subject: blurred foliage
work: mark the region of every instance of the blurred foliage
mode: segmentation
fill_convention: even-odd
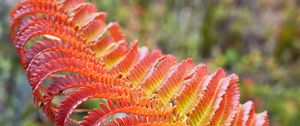
[[[242,94],[242,102],[249,100],[253,100],[259,111],[267,110],[270,117],[271,126],[295,126],[300,124],[300,87],[299,85],[300,79],[300,3],[296,0],[195,0],[94,0],[90,0],[98,6],[99,10],[108,12],[108,21],[116,21],[120,23],[125,33],[129,40],[138,39],[143,46],[147,46],[151,48],[160,48],[166,53],[170,53],[177,56],[179,60],[190,56],[198,63],[204,63],[208,65],[212,71],[219,67],[223,67],[230,73],[236,72],[240,77],[241,82],[240,87]],[[16,54],[8,38],[8,27],[9,21],[8,14],[11,7],[15,5],[16,0],[0,0],[0,113],[0,122],[2,126],[19,125],[52,125],[37,111],[33,105],[31,92],[25,78],[25,74],[20,68]]]

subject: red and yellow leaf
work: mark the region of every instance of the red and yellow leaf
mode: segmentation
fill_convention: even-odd
[[[206,66],[202,64],[195,66],[190,58],[178,63],[174,56],[163,54],[160,50],[150,51],[145,47],[139,47],[137,41],[128,44],[124,35],[118,23],[106,23],[106,12],[98,12],[94,5],[83,0],[22,0],[11,12],[10,36],[16,49],[20,56],[20,61],[26,71],[27,77],[33,92],[35,105],[40,106],[45,115],[57,125],[97,125],[114,126],[137,125],[173,126],[188,125],[197,126],[202,125],[269,126],[267,112],[256,114],[252,102],[248,102],[243,105],[239,104],[238,77],[234,74],[227,77],[223,69],[218,69],[214,74],[209,74]],[[77,109],[77,106],[93,98],[98,98],[107,102],[105,103],[99,102],[99,108],[90,109]],[[81,120],[74,119],[69,115],[87,111],[87,116]],[[117,114],[123,115],[112,119]]]

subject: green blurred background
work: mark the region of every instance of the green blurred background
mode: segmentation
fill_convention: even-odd
[[[300,120],[300,20],[299,16],[300,12],[300,2],[297,0],[150,0],[90,0],[98,6],[99,10],[108,12],[108,21],[116,21],[120,23],[129,41],[138,38],[141,45],[147,46],[152,49],[157,48],[161,48],[164,53],[169,53],[175,55],[180,59],[191,57],[198,63],[204,63],[208,65],[212,72],[218,67],[224,68],[230,73],[237,73],[240,77],[241,102],[248,100],[254,100],[257,113],[267,109],[270,119],[271,125],[276,126],[300,126]],[[53,125],[33,105],[31,91],[25,76],[24,71],[18,62],[18,57],[8,37],[9,14],[9,10],[16,4],[16,0],[0,0],[0,115],[0,126],[16,126],[21,125],[28,126]]]

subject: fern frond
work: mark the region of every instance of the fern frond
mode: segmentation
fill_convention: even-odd
[[[107,101],[107,105],[102,103],[100,105],[100,109],[95,109],[87,114],[89,115],[80,123],[83,125],[89,126],[90,125],[97,125],[104,124],[104,120],[105,121],[110,117],[116,114],[120,113],[124,113],[126,118],[127,119],[131,117],[138,119],[135,121],[130,122],[131,125],[135,125],[139,124],[136,122],[143,123],[151,123],[160,122],[171,123],[172,121],[172,109],[166,108],[162,109],[158,109],[153,105],[144,106],[140,104],[135,103],[127,99],[121,99],[117,100],[116,99],[116,103],[114,103],[110,100]],[[121,125],[120,123],[124,124],[123,123],[123,121],[117,120],[118,124]],[[147,100],[143,100],[143,102],[152,102],[148,100]]]
[[[156,50],[143,57],[130,71],[127,76],[127,79],[132,82],[133,87],[134,87],[141,82],[144,76],[146,76],[147,72],[149,71],[150,67],[154,65],[155,61],[162,55],[160,50]]]
[[[168,72],[171,68],[173,66],[176,64],[176,58],[170,55],[165,55],[167,56],[163,56],[159,59],[157,61],[148,72],[144,79],[139,85],[144,89],[146,94],[148,95],[152,95],[157,87],[159,87],[160,84],[163,80],[166,75],[167,77]]]
[[[33,92],[35,105],[39,106],[49,119],[57,125],[103,125],[107,126],[134,125],[168,125],[172,126],[189,125],[196,126],[209,125],[246,126],[269,126],[267,112],[256,114],[252,102],[248,102],[242,105],[239,103],[240,93],[238,89],[238,77],[234,74],[227,76],[223,69],[219,69],[211,75],[204,64],[196,65],[189,59],[178,62],[174,56],[164,54],[159,50],[150,51],[145,47],[139,47],[137,40],[128,43],[118,23],[106,23],[106,12],[98,12],[94,5],[83,0],[23,0],[13,9],[10,16],[12,21],[10,36],[16,49],[20,56],[20,61],[26,71],[27,77]],[[92,109],[80,109],[79,105],[96,98],[106,102],[99,102],[99,106]],[[73,119],[71,115],[79,112],[84,112],[88,114],[81,120]]]
[[[194,68],[192,77],[184,82],[185,84],[181,92],[176,96],[175,100],[176,106],[175,106],[177,111],[182,115],[185,115],[189,113],[192,108],[196,103],[200,96],[199,94],[201,93],[202,89],[202,85],[205,77],[208,76],[208,71],[205,65],[201,64]]]
[[[177,94],[178,90],[180,90],[182,82],[183,81],[186,74],[187,73],[192,69],[193,65],[193,63],[191,59],[187,59],[176,65],[169,74],[161,84],[160,87],[157,88],[156,92],[158,96],[162,101],[165,105],[171,101],[172,101],[174,96],[173,95]]]

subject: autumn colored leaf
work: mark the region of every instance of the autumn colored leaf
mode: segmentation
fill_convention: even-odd
[[[27,74],[27,78],[31,86],[35,105],[41,108],[45,115],[57,125],[61,126],[70,125],[80,125],[87,126],[94,125],[117,126],[125,125],[156,126],[182,126],[186,125],[199,126],[209,125],[220,126],[269,126],[267,112],[256,114],[253,103],[249,101],[244,104],[239,104],[240,94],[238,87],[238,77],[234,73],[228,76],[224,70],[220,68],[215,72],[209,73],[205,64],[195,65],[192,59],[188,58],[182,61],[177,61],[175,57],[171,55],[163,54],[159,49],[152,51],[145,47],[139,47],[137,39],[131,42],[127,41],[118,23],[106,23],[107,14],[103,12],[97,12],[97,8],[91,3],[80,0],[22,0],[12,11],[10,17],[12,22],[10,26],[10,37],[20,57],[20,61]],[[98,105],[93,108],[82,108],[82,104],[96,98]],[[73,118],[74,113],[82,119]]]

